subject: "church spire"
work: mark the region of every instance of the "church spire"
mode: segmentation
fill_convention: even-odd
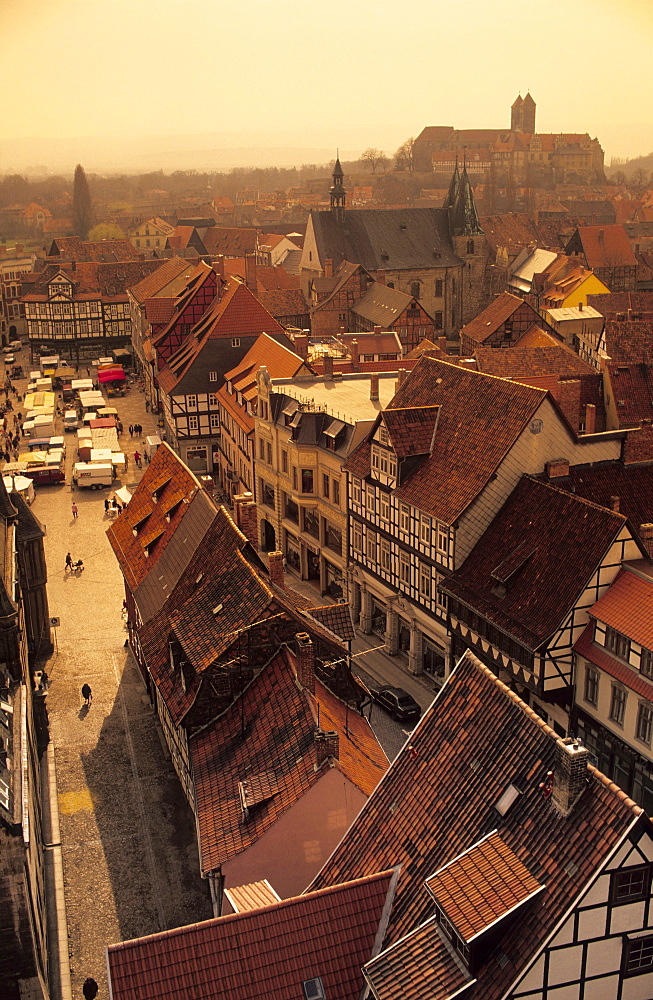
[[[452,235],[459,237],[471,237],[483,234],[478,217],[473,193],[465,165],[463,165],[463,170],[458,176],[458,182],[454,200],[452,204],[448,204],[449,194],[445,205],[450,211],[451,229]],[[457,164],[454,179],[458,173]]]
[[[343,185],[344,173],[337,154],[332,176],[332,186],[330,190],[330,204],[331,210],[338,222],[344,222],[346,199],[346,191]]]
[[[443,205],[444,208],[452,208],[456,202],[458,196],[458,192],[460,184],[460,176],[458,164],[458,159],[456,156],[456,162],[454,171],[450,183],[447,195]]]

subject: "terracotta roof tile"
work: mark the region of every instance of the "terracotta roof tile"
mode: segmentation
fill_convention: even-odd
[[[594,573],[601,559],[627,521],[623,515],[591,503],[565,491],[524,476],[460,568],[444,580],[442,589],[497,625],[502,630],[534,650],[561,625]],[[507,574],[499,572],[510,560],[512,564]],[[512,559],[517,552],[521,553],[519,560]],[[504,584],[505,594],[496,584]]]
[[[619,266],[635,266],[637,262],[629,242],[627,234],[623,225],[606,225],[604,226],[580,226],[577,231],[588,266],[594,270]]]
[[[149,1000],[186,1000],[190,995],[205,1000],[218,1000],[229,995],[230,1000],[303,1000],[302,983],[320,976],[327,1000],[351,1000],[362,994],[364,983],[361,967],[378,949],[393,896],[395,881],[394,872],[385,871],[365,878],[242,913],[234,914],[110,946],[107,959],[113,1000],[136,1000],[147,995]]]
[[[556,479],[556,488],[570,490],[577,495],[609,509],[612,505],[612,497],[618,497],[620,502],[620,512],[628,517],[634,526],[653,522],[653,465],[625,466],[620,462],[609,462],[590,466],[571,466],[568,477]]]
[[[429,455],[432,449],[441,408],[438,404],[431,406],[414,406],[403,408],[389,407],[382,412],[381,419],[386,426],[391,445],[399,460],[412,457]]]
[[[594,622],[592,621],[586,627],[574,646],[574,652],[588,660],[612,677],[644,698],[653,703],[653,683],[647,680],[635,669],[615,657],[604,647],[594,642]]]
[[[155,270],[144,279],[133,284],[130,289],[132,294],[137,301],[142,303],[146,300],[155,297],[166,285],[185,271],[190,267],[195,266],[180,257],[173,257],[158,264]]]
[[[375,997],[409,1000],[423,1000],[426,987],[430,996],[434,996],[427,984],[436,983],[441,998],[452,998],[475,982],[474,976],[470,975],[448,946],[445,937],[436,920],[432,918],[420,926],[406,941],[401,941],[385,950],[365,966],[366,979],[373,985]]]
[[[155,324],[167,323],[170,319],[174,311],[176,302],[176,297],[154,297],[145,300],[145,312],[148,323]]]
[[[265,879],[242,886],[226,889],[225,893],[233,909],[237,913],[258,909],[272,904],[279,901],[279,896]]]
[[[256,229],[229,228],[214,226],[208,228],[202,240],[208,253],[215,254],[227,254],[233,256],[255,253],[258,245],[258,235]]]
[[[461,331],[461,337],[465,335],[479,343],[483,342],[501,326],[519,307],[524,305],[524,300],[508,292],[504,292],[499,295],[480,313],[465,325]],[[533,310],[534,323],[537,321],[537,313]]]
[[[309,316],[309,307],[303,293],[300,288],[259,290],[254,294],[269,313],[276,317]]]
[[[453,971],[446,942],[426,929],[435,909],[423,884],[426,879],[494,830],[536,880],[546,885],[540,903],[527,908],[496,942],[498,946],[477,971],[476,995],[491,1000],[506,997],[567,911],[637,821],[647,823],[641,809],[595,769],[588,766],[588,785],[566,819],[538,787],[554,764],[557,736],[540,718],[471,654],[466,652],[442,688],[433,705],[411,735],[412,753],[402,751],[310,888],[318,888],[378,870],[379,861],[402,866],[385,942],[386,949],[367,969],[392,961],[391,977],[374,979],[376,997],[443,1000],[451,996]],[[503,816],[497,812],[496,803],[512,783],[521,793]],[[461,987],[465,977],[453,981]],[[437,977],[445,970],[443,983]]]
[[[589,614],[648,649],[653,651],[653,579],[642,576],[626,566],[605,593],[590,609]]]
[[[343,641],[352,641],[355,637],[355,631],[352,623],[350,606],[347,602],[319,607],[312,607],[308,610],[311,616],[326,627]]]
[[[549,346],[533,347],[514,347],[503,350],[479,347],[474,352],[480,371],[505,378],[524,377],[542,375],[596,375],[596,370],[583,361],[579,356],[565,346],[553,343]]]
[[[607,363],[618,420],[620,427],[638,426],[643,419],[653,419],[653,366],[642,362],[628,363],[611,361]]]
[[[433,451],[395,493],[399,500],[413,505],[451,525],[483,489],[512,444],[528,425],[545,396],[545,391],[462,368],[424,355],[406,378],[391,402],[391,409],[440,406],[440,410]],[[370,474],[370,442],[365,440],[348,460],[345,467],[354,475],[364,477]]]

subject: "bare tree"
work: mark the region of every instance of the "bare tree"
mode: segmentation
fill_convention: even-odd
[[[370,168],[373,174],[375,174],[378,167],[382,166],[385,170],[388,160],[384,152],[374,148],[370,147],[363,152],[359,159],[360,163]]]
[[[631,183],[637,190],[643,190],[649,182],[649,172],[639,167],[631,176]]]
[[[414,171],[413,154],[413,149],[415,140],[411,137],[404,142],[397,150],[395,154],[395,168],[398,170],[406,170],[411,173]]]
[[[73,193],[73,217],[74,231],[81,238],[85,240],[92,222],[92,208],[91,197],[84,169],[79,163],[75,169]]]

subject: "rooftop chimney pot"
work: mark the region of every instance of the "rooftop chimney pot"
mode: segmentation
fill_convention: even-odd
[[[570,738],[556,740],[552,800],[555,807],[565,818],[570,814],[579,798],[586,787],[589,779],[587,768],[589,761],[589,752],[578,739]]]

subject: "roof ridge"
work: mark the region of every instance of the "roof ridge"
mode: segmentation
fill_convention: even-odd
[[[121,942],[111,946],[112,950],[119,950],[126,951],[137,946],[145,939],[151,942],[164,940],[184,935],[191,931],[212,926],[222,926],[256,914],[274,912],[300,902],[349,890],[353,887],[367,885],[387,879],[391,880],[396,868],[391,868],[371,875],[365,876],[288,898],[260,907],[240,912],[232,913],[173,928]]]
[[[590,500],[576,493],[558,486],[549,481],[544,481],[537,477],[542,475],[542,473],[526,473],[525,477],[541,486],[555,491],[558,493],[573,497],[590,507],[605,513],[615,515],[623,523],[627,522],[628,516],[618,511],[613,510],[598,503]]]
[[[537,394],[542,398],[547,394],[548,390],[539,388],[521,383],[515,383],[512,379],[505,377],[491,374],[462,366],[454,362],[450,362],[444,358],[434,357],[424,353],[418,360],[418,365],[423,362],[428,362],[435,364],[446,365],[468,375],[483,378],[494,379],[501,382],[513,385],[519,385]]]

